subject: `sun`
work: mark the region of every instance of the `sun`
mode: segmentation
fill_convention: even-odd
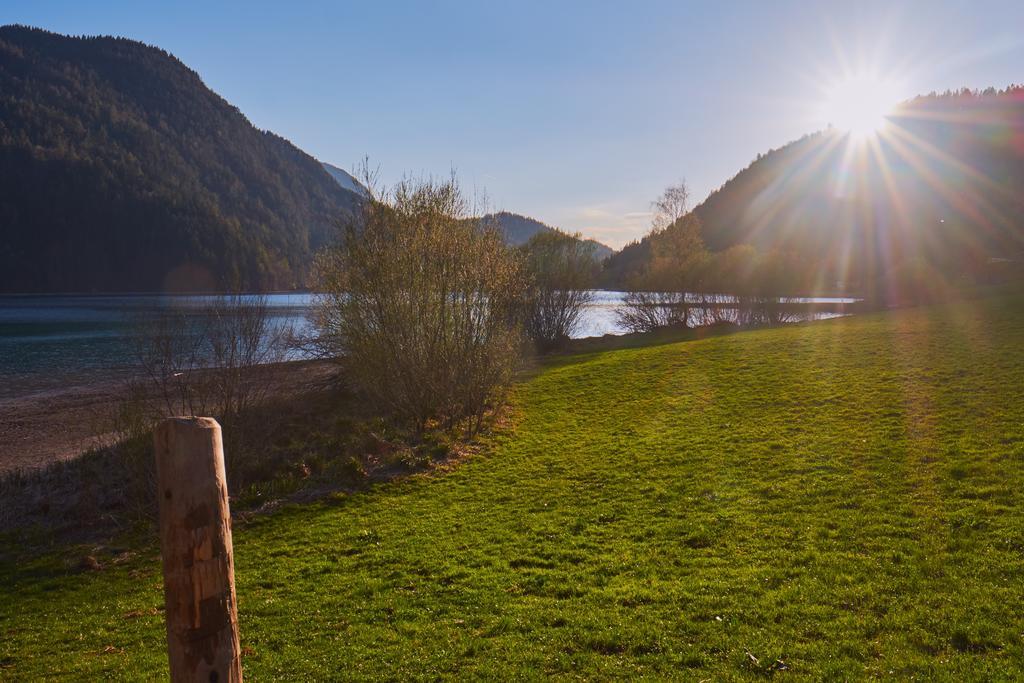
[[[829,84],[824,91],[821,116],[825,123],[843,132],[848,132],[853,139],[864,140],[874,137],[886,127],[888,119],[901,99],[901,89],[896,81],[870,73],[861,73],[848,75]]]

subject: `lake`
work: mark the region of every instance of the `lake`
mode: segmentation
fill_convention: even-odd
[[[128,341],[129,320],[136,316],[183,304],[195,304],[197,297],[141,295],[9,295],[0,297],[0,399],[9,399],[35,393],[125,376],[130,372],[131,352]],[[616,321],[616,312],[622,304],[624,292],[595,291],[592,304],[588,306],[575,336],[587,337],[624,333]],[[274,324],[293,324],[300,331],[310,329],[306,317],[313,299],[312,294],[274,294],[267,297]],[[790,301],[830,303],[853,302],[851,298],[809,298]],[[814,317],[829,317],[836,314],[818,313]]]

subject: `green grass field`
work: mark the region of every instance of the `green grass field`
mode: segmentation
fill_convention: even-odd
[[[553,359],[515,391],[516,425],[451,473],[387,484],[365,493],[281,511],[235,530],[237,585],[245,670],[250,680],[489,678],[499,680],[544,678],[817,679],[876,677],[960,680],[1024,678],[1024,301],[1004,298],[941,308],[903,311],[684,342]],[[98,572],[70,573],[56,556],[0,570],[0,679],[26,680],[48,675],[86,680],[166,677],[160,566],[154,548]]]

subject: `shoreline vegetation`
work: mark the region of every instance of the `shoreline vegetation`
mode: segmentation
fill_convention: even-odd
[[[0,295],[0,316],[6,319],[0,333],[0,341],[10,355],[0,362],[0,404],[20,412],[18,405],[26,400],[45,400],[68,393],[70,389],[88,392],[98,385],[131,377],[132,349],[129,342],[133,320],[176,307],[199,312],[213,299],[227,299],[232,295],[166,295],[166,301],[148,294],[126,295],[105,295],[83,294],[74,296],[56,295],[39,295],[37,306],[33,297]],[[625,333],[616,317],[623,308],[626,292],[596,289],[587,291],[589,301],[580,312],[574,339]],[[847,297],[804,297],[784,300],[775,308],[797,318],[824,317],[862,312],[868,308],[863,302]],[[241,298],[266,297],[273,324],[305,329],[309,327],[308,315],[314,306],[314,299],[308,295],[242,293]],[[712,311],[718,309],[727,313],[731,306],[724,295],[700,295],[687,294],[693,313],[689,318],[691,326],[701,319],[713,319]],[[304,359],[304,349],[292,349],[289,359]],[[4,456],[0,452],[0,469],[4,469]],[[302,300],[292,300],[291,296],[303,296]]]
[[[124,400],[126,381],[132,377],[123,372],[117,379],[84,381],[57,389],[44,389],[0,400],[0,429],[7,437],[0,444],[0,474],[18,469],[35,469],[53,462],[71,459],[83,455],[92,447],[108,447],[116,435],[109,426],[115,421],[118,403]],[[646,332],[630,332],[569,339],[557,353],[566,354],[640,346],[659,340],[663,343],[713,336],[757,327],[721,322],[697,327],[669,327]],[[276,390],[308,388],[311,382],[325,383],[327,374],[337,371],[331,361],[322,359],[298,359],[268,363],[254,371],[273,380]],[[829,312],[845,315],[867,312],[862,302],[832,302],[795,303],[783,306],[784,310],[809,314]],[[695,309],[710,307],[730,308],[728,303],[709,303],[691,306]],[[156,391],[152,391],[147,400],[157,401]]]
[[[169,415],[160,386],[121,379],[84,384],[0,401],[4,409],[0,427],[8,436],[0,445],[0,521],[10,538],[37,538],[37,549],[86,539],[103,544],[126,528],[152,522],[149,488],[153,487],[149,431],[124,417],[140,413]],[[244,453],[232,463],[234,511],[245,515],[271,501],[274,506],[291,499],[313,500],[335,491],[349,490],[445,465],[455,453],[475,450],[473,436],[436,430],[421,440],[414,438],[361,407],[346,388],[334,359],[277,361],[245,368],[246,382],[260,386],[263,398],[248,409],[237,429],[259,426],[250,437],[227,441],[229,463],[237,449]],[[724,322],[700,327],[672,326],[657,330],[567,340],[557,350],[528,358],[517,372],[517,382],[525,381],[551,358],[688,341],[757,329]],[[271,469],[239,475],[235,470],[241,461],[274,460]],[[263,436],[274,438],[276,454],[255,453]],[[508,421],[504,408],[487,414],[489,426]],[[320,448],[331,452],[322,457],[314,452]],[[262,469],[247,461],[247,470]],[[198,369],[198,375],[217,371]],[[248,491],[238,491],[240,482]]]

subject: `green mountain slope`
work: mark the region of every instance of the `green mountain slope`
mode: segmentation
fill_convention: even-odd
[[[339,186],[320,163],[277,135],[256,129],[237,109],[207,88],[196,73],[164,51],[133,41],[110,37],[76,38],[18,26],[0,27],[0,273],[0,291],[160,291],[170,289],[289,288],[303,285],[312,253],[330,237],[334,220],[354,206],[357,197]]]

